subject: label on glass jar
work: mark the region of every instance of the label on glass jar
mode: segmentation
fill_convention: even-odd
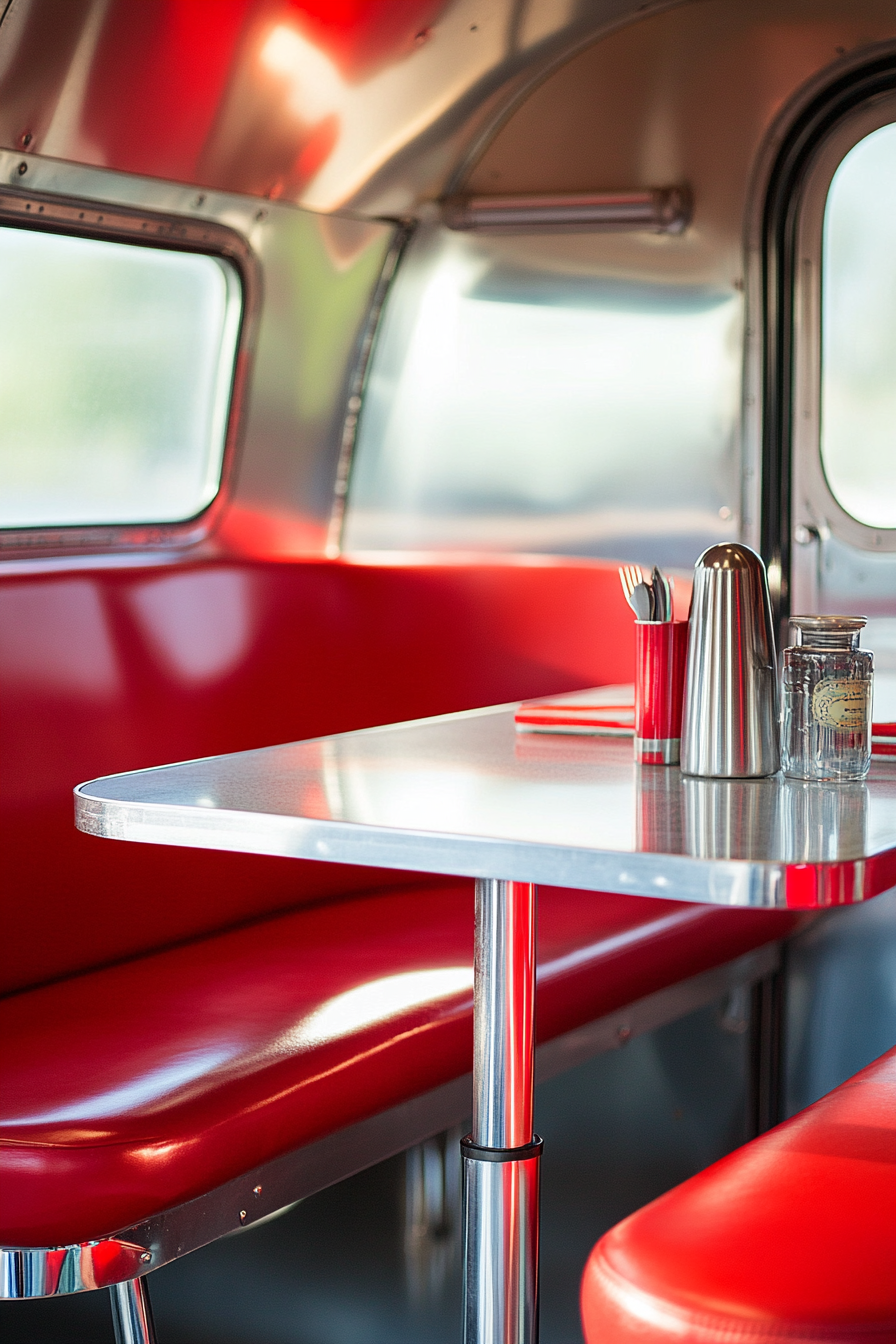
[[[843,730],[859,730],[867,727],[869,714],[870,681],[828,678],[821,681],[815,686],[812,696],[812,715],[815,722],[824,727]]]

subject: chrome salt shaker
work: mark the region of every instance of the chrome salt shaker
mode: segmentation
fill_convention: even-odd
[[[709,548],[697,562],[692,596],[681,744],[681,770],[688,775],[721,778],[757,778],[776,774],[780,763],[776,656],[767,576],[762,558],[742,543],[722,543]]]
[[[782,761],[785,774],[798,779],[835,782],[861,780],[869,770],[871,750],[873,654],[859,647],[860,632],[866,623],[866,617],[829,615],[793,616],[790,623],[798,630],[798,643],[784,650],[783,677]]]

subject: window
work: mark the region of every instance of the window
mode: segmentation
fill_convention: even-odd
[[[0,226],[0,528],[13,529],[106,524],[169,523],[194,517],[210,503],[219,487],[242,302],[240,281],[233,265],[213,256]]]
[[[896,528],[896,124],[889,124],[864,137],[844,156],[831,181],[824,213],[822,256],[821,418],[820,423],[821,460],[829,488],[841,507],[856,520],[873,528]]]
[[[421,229],[396,277],[374,350],[356,446],[343,539],[346,549],[433,548],[545,552],[643,559],[690,568],[695,555],[721,537],[735,534],[739,501],[738,443],[742,310],[740,293],[720,285],[663,282],[625,275],[600,260],[614,239],[499,238]]]
[[[888,60],[857,71],[850,80],[816,92],[783,141],[767,198],[766,261],[769,291],[766,367],[771,373],[766,416],[764,546],[770,555],[780,554],[785,612],[840,612],[892,619],[896,576],[896,230],[896,61]],[[869,625],[862,643],[877,649],[879,632]],[[885,687],[879,675],[875,695],[880,699]]]

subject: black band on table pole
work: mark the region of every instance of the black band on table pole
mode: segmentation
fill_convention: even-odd
[[[519,1147],[507,1149],[499,1149],[483,1147],[474,1143],[469,1135],[461,1139],[461,1148],[463,1156],[472,1160],[497,1163],[520,1161],[541,1155],[543,1147],[543,1141],[537,1134],[530,1143]]]

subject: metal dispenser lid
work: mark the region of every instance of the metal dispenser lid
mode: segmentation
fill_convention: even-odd
[[[691,609],[680,765],[684,774],[718,778],[753,778],[773,775],[779,768],[777,684],[775,646],[766,570],[761,557],[743,543],[729,542],[710,546],[696,563]]]

